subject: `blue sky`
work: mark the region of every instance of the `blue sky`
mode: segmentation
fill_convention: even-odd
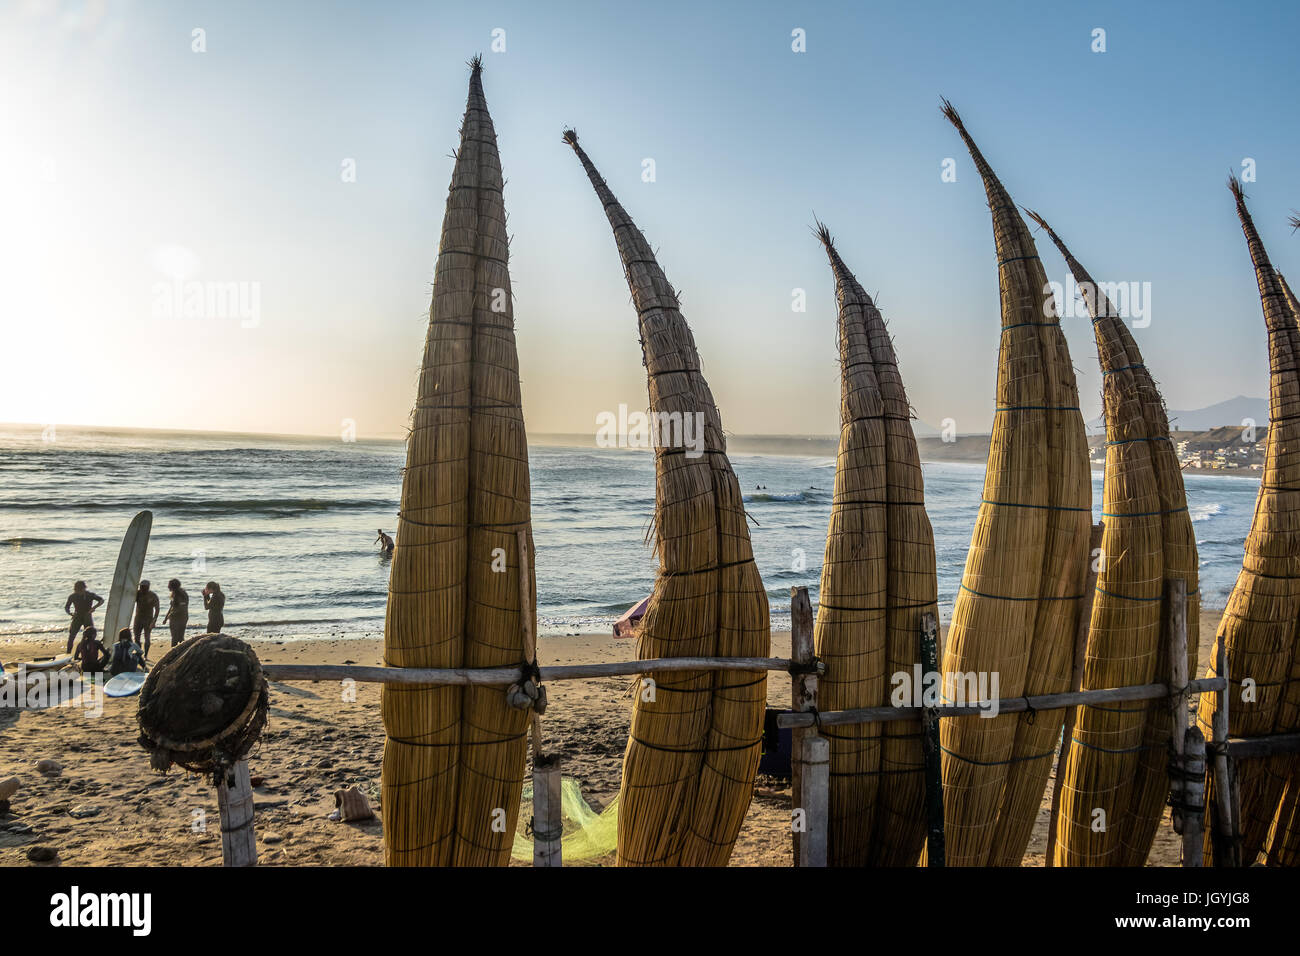
[[[399,434],[411,405],[469,57],[479,52],[506,175],[525,410],[532,431],[590,431],[599,411],[646,404],[634,316],[604,215],[559,131],[569,124],[652,243],[682,298],[727,429],[739,433],[834,433],[839,417],[833,281],[810,226],[816,213],[891,324],[910,398],[920,418],[981,431],[991,418],[998,332],[997,276],[984,192],[955,132],[939,114],[939,96],[950,97],[1014,198],[1044,214],[1098,280],[1151,282],[1151,326],[1135,333],[1172,409],[1268,392],[1265,337],[1254,280],[1224,180],[1252,157],[1258,181],[1246,185],[1257,223],[1279,269],[1299,273],[1300,243],[1285,221],[1300,204],[1300,130],[1296,106],[1300,5],[1288,3],[1046,4],[147,3],[20,3],[0,14],[0,102],[8,129],[0,201],[15,213],[0,223],[0,318],[13,334],[0,377],[0,421],[332,433],[350,418],[364,436]],[[179,255],[188,278],[257,290],[257,320],[160,316],[156,288]],[[1086,410],[1098,406],[1095,352],[1086,319],[1064,321]],[[1039,243],[1051,279],[1063,280],[1065,267],[1044,237]],[[956,159],[957,182],[941,182],[941,162]],[[791,311],[793,289],[806,289],[807,312]],[[1106,30],[1106,53],[1091,52],[1093,29]],[[793,29],[806,31],[806,53],[791,51]],[[656,181],[641,181],[643,159],[654,159]],[[491,52],[495,28],[505,30],[505,52]],[[207,52],[193,52],[193,29],[203,29]],[[356,182],[343,182],[344,161],[356,160]]]

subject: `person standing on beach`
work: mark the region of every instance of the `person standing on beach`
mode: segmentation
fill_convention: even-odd
[[[174,578],[169,580],[167,585],[170,595],[170,607],[164,618],[164,623],[169,624],[171,636],[171,647],[175,647],[183,641],[188,618],[188,594],[181,586],[181,582]]]
[[[378,536],[375,543],[381,543],[381,547],[385,555],[391,556],[394,550],[395,545],[393,539],[380,528],[378,531]]]
[[[224,608],[226,597],[217,582],[209,581],[203,591],[204,606],[208,613],[208,633],[220,633],[224,623]]]
[[[76,634],[84,627],[88,628],[93,626],[93,612],[104,603],[103,599],[93,592],[88,591],[85,581],[79,580],[74,583],[74,590],[65,603],[65,612],[72,615],[67,642],[66,652],[71,655]]]
[[[135,601],[135,612],[133,630],[135,641],[138,645],[143,632],[143,641],[142,645],[144,657],[148,657],[151,640],[151,631],[156,624],[160,610],[160,603],[157,594],[151,591],[149,580],[144,580],[140,582]]]

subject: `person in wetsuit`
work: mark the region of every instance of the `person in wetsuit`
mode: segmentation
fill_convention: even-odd
[[[92,674],[102,672],[110,657],[109,651],[98,638],[98,633],[95,627],[91,626],[86,628],[76,649],[75,658],[82,674]]]
[[[160,610],[160,603],[157,594],[151,591],[149,580],[144,580],[140,582],[135,601],[133,633],[137,645],[143,632],[143,652],[146,659],[148,656],[151,640],[151,631],[156,624]]]
[[[116,676],[121,673],[135,671],[144,665],[144,656],[139,646],[132,641],[132,629],[124,628],[119,632],[117,642],[113,648],[109,670],[110,676]]]
[[[224,623],[224,608],[226,597],[217,582],[209,581],[203,591],[204,606],[208,613],[208,633],[220,633]]]
[[[394,550],[395,545],[393,539],[380,528],[378,531],[378,536],[375,542],[380,544],[385,555],[391,556]]]
[[[88,628],[93,626],[93,612],[105,602],[96,594],[88,590],[85,581],[75,581],[74,590],[65,603],[65,612],[72,615],[67,642],[66,652],[71,655],[76,634],[84,627]]]
[[[175,647],[183,641],[188,618],[188,607],[189,601],[187,592],[182,588],[180,580],[172,578],[167,584],[171,601],[169,609],[164,618],[164,623],[169,624],[171,636],[171,646]]]

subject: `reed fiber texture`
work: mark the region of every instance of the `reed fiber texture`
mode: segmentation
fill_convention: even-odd
[[[740,488],[729,463],[719,413],[702,372],[697,349],[675,293],[642,235],[590,161],[572,129],[563,133],[589,177],[612,228],[638,318],[652,420],[666,424],[656,434],[655,542],[660,565],[637,643],[638,659],[702,655],[765,656],[770,650],[769,604],[752,553]],[[625,866],[725,866],[750,803],[760,752],[766,696],[766,675],[729,671],[661,672],[653,682],[642,678],[635,699],[619,797],[618,864]],[[697,454],[675,422],[703,430],[703,454]]]
[[[989,674],[989,697],[1063,693],[1071,682],[1075,637],[1087,566],[1091,518],[1091,493],[1087,446],[1072,364],[1043,267],[1024,221],[951,105],[944,101],[944,113],[961,135],[983,180],[991,212],[999,273],[1001,330],[995,413],[984,491],[944,652],[944,698],[954,702],[971,702],[978,677]],[[941,724],[947,863],[956,866],[1019,865],[1031,836],[1063,725],[1064,709],[1011,715],[958,717]]]
[[[1269,259],[1248,210],[1240,184],[1233,178],[1229,183],[1255,271],[1268,335],[1270,374],[1270,407],[1264,466],[1251,527],[1245,543],[1243,565],[1221,621],[1209,670],[1213,677],[1219,646],[1223,647],[1229,674],[1229,733],[1233,736],[1259,736],[1300,729],[1300,432],[1300,332],[1281,280]],[[1295,865],[1300,854],[1300,834],[1295,807],[1300,775],[1300,757],[1289,754],[1236,762],[1240,794],[1243,864],[1252,864],[1263,850],[1270,865]],[[1219,693],[1203,695],[1197,718],[1209,740],[1213,712],[1220,706]],[[1206,863],[1213,861],[1213,841],[1205,841]],[[1215,798],[1211,781],[1206,805]]]
[[[818,687],[819,708],[827,711],[886,706],[890,701],[894,675],[904,674],[914,686],[922,615],[937,612],[937,585],[933,533],[924,505],[924,484],[909,406],[891,339],[880,311],[839,255],[827,228],[819,223],[818,235],[828,255],[836,285],[841,386],[841,426],[834,491],[814,634],[816,654],[827,665]],[[917,862],[925,834],[925,779],[919,719],[822,728],[831,748],[828,861],[832,866],[912,866]]]
[[[526,529],[531,552],[530,487],[516,348],[501,167],[477,57],[472,63],[469,92],[443,224],[427,336],[407,454],[385,625],[385,663],[395,667],[480,668],[526,664],[521,613],[535,619],[535,602],[521,607],[518,530]],[[508,706],[505,688],[385,684],[380,703],[386,732],[382,779],[386,863],[407,866],[504,866],[509,862],[525,768],[529,712]],[[531,560],[527,593],[536,595]]]
[[[1197,552],[1181,472],[1170,434],[1164,401],[1120,312],[1042,217],[1026,209],[1057,246],[1075,278],[1090,313],[1101,371],[1107,445],[1103,497],[1103,539],[1085,655],[1083,690],[1147,684],[1162,680],[1168,674],[1164,582],[1184,578],[1188,591],[1189,672],[1194,674],[1199,612]],[[1061,810],[1052,850],[1057,866],[1141,866],[1146,860],[1168,797],[1167,755],[1173,720],[1166,700],[1077,707],[1069,762],[1057,772],[1062,791]]]

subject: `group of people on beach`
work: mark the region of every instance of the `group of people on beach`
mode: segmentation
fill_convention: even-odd
[[[143,667],[149,656],[152,629],[157,625],[161,608],[158,595],[152,591],[149,580],[140,581],[136,594],[132,626],[120,629],[111,652],[100,640],[93,621],[93,614],[105,601],[88,588],[85,581],[78,580],[65,603],[65,612],[72,617],[67,640],[67,653],[73,655],[83,673],[98,673],[107,669],[111,676]],[[183,642],[189,615],[189,596],[177,578],[168,582],[170,606],[162,621],[170,627],[171,648]],[[209,581],[201,593],[208,616],[207,633],[219,633],[224,625],[225,595],[217,581]],[[73,650],[79,632],[82,639]]]

